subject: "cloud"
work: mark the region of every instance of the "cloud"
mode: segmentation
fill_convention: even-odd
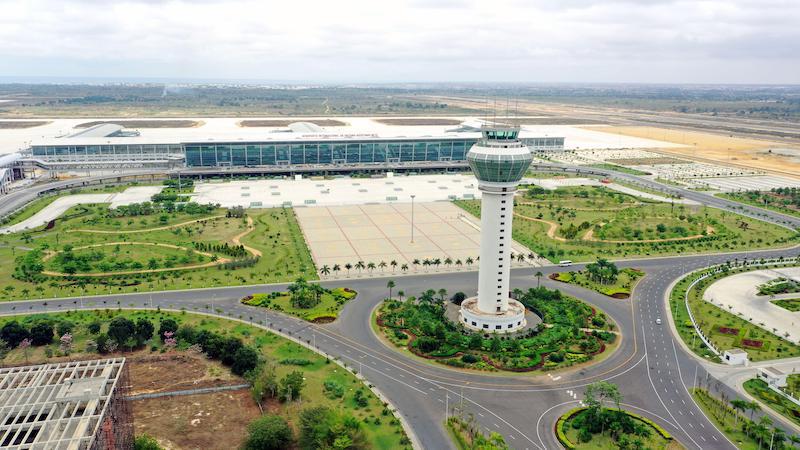
[[[760,82],[800,82],[800,26],[800,2],[784,0],[497,0],[490,2],[454,0],[415,0],[384,2],[363,0],[267,2],[252,0],[159,1],[155,0],[0,0],[0,59],[7,75],[221,78],[332,81],[566,81],[714,82]]]

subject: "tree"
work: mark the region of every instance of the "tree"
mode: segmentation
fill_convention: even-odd
[[[0,361],[1,361],[7,356],[11,349],[11,348],[6,341],[0,339]]]
[[[451,298],[452,302],[457,305],[461,305],[466,298],[466,295],[462,292],[456,292]]]
[[[246,450],[279,450],[291,447],[293,439],[292,431],[288,424],[282,417],[275,415],[266,415],[258,418],[249,424],[248,429],[248,436],[242,448]]]
[[[586,267],[586,271],[588,272],[589,278],[602,284],[613,284],[617,279],[619,272],[618,266],[604,258],[599,258],[596,262],[587,264]]]
[[[330,267],[327,265],[323,265],[321,269],[320,268],[320,273],[325,276],[329,275],[331,271]]]
[[[367,443],[360,421],[349,415],[341,413],[324,406],[320,406],[303,410],[300,415],[300,434],[299,443],[301,448],[310,450],[323,449],[367,449]]]
[[[179,327],[177,322],[171,318],[165,318],[160,321],[159,334],[162,341],[166,340],[165,333],[167,332],[176,333]]]
[[[4,341],[11,347],[16,347],[25,339],[30,337],[29,331],[18,322],[14,320],[5,324],[0,331],[0,338]]]
[[[588,413],[591,418],[598,421],[602,412],[606,408],[605,403],[611,400],[615,405],[617,410],[619,410],[622,397],[616,385],[605,381],[601,381],[588,385],[585,390],[584,401],[588,408]],[[606,424],[603,421],[603,426]]]
[[[389,280],[387,283],[387,287],[389,291],[389,297],[391,300],[392,296],[392,290],[396,285],[394,281],[393,280]]]
[[[279,388],[274,364],[268,362],[263,364],[257,374],[253,378],[251,390],[254,400],[260,405],[265,398],[274,398],[277,394]]]
[[[540,281],[543,274],[541,271],[537,271],[535,275],[537,279],[537,288],[541,287],[540,286]]]
[[[252,348],[247,346],[243,346],[235,352],[233,359],[233,363],[231,366],[231,371],[235,374],[241,376],[257,367],[258,363],[258,352]]]
[[[305,384],[304,372],[296,370],[286,375],[280,382],[280,390],[282,399],[289,401],[299,398],[301,392]]]
[[[137,320],[135,327],[135,334],[138,346],[142,345],[150,339],[152,338],[155,329],[153,324],[146,318],[142,317]]]
[[[30,336],[32,345],[37,346],[47,345],[52,343],[54,335],[54,328],[51,322],[45,321],[39,321],[31,327]]]
[[[26,364],[28,363],[29,351],[29,349],[32,344],[32,340],[29,338],[25,338],[19,343],[18,348],[22,350],[25,357]]]
[[[135,324],[130,320],[124,317],[118,316],[110,321],[107,336],[114,341],[119,346],[125,346],[128,339],[135,336],[136,328]]]
[[[748,402],[744,400],[738,399],[733,399],[730,403],[731,405],[737,412],[740,411],[744,412],[748,406]],[[738,413],[735,417],[736,422],[738,425]]]

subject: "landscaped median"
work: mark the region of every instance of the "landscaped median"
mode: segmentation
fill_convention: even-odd
[[[787,398],[769,387],[767,383],[760,379],[750,379],[744,383],[744,388],[748,393],[774,410],[795,424],[800,426],[800,405]],[[789,385],[784,392],[794,392],[797,396],[797,389],[800,388],[800,375],[794,375],[790,377]]]
[[[723,309],[703,299],[704,292],[710,285],[724,277],[743,272],[764,269],[794,266],[798,263],[793,260],[776,260],[770,261],[742,263],[738,262],[692,272],[677,282],[670,293],[670,308],[677,330],[687,347],[700,356],[719,361],[719,357],[710,349],[696,333],[695,324],[714,347],[720,352],[732,348],[741,348],[747,351],[750,361],[761,361],[773,359],[800,356],[800,347],[746,319]],[[694,325],[687,309],[687,303],[695,320]]]
[[[600,259],[594,263],[587,264],[586,270],[555,273],[550,276],[551,279],[567,283],[573,284],[590,289],[610,297],[620,299],[625,299],[629,298],[634,287],[638,281],[645,273],[641,271],[633,268],[618,269],[614,263],[604,259]]]
[[[584,406],[575,408],[560,416],[555,425],[555,433],[559,442],[567,449],[586,450],[638,449],[663,450],[676,450],[685,448],[673,439],[669,433],[650,419],[625,410],[620,407],[623,397],[615,384],[602,381],[586,385],[583,402]]]
[[[308,283],[304,278],[299,278],[296,282],[290,285],[286,292],[258,293],[249,295],[242,299],[242,303],[251,306],[263,307],[295,316],[314,323],[327,323],[335,320],[346,302],[356,297],[357,293],[351,289],[342,287],[327,289],[316,283]]]

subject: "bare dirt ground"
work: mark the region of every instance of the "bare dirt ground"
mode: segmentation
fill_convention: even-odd
[[[246,426],[260,415],[260,410],[251,397],[248,389],[182,396],[171,396],[132,401],[136,434],[145,433],[155,438],[165,449],[196,449],[200,450],[237,448],[246,434]],[[131,394],[172,392],[180,390],[234,385],[243,383],[242,379],[233,375],[218,362],[208,360],[201,356],[187,353],[150,354],[143,352],[128,359],[130,368]]]
[[[162,447],[169,450],[182,449],[202,450],[238,448],[247,434],[246,428],[249,423],[260,415],[260,410],[253,401],[248,390],[238,390],[188,396],[164,397],[133,402],[135,432],[148,434],[156,439]]]
[[[374,119],[374,121],[385,125],[412,126],[424,126],[428,125],[432,126],[439,125],[458,125],[462,122],[461,120],[441,118],[386,118],[384,119]]]
[[[658,140],[686,145],[685,146],[659,149],[653,149],[663,154],[677,155],[688,159],[732,165],[767,171],[800,178],[800,161],[787,156],[771,153],[771,149],[789,148],[790,144],[762,140],[741,138],[702,132],[642,126],[605,126],[603,127],[586,127],[597,131]]]
[[[329,119],[311,119],[305,120],[301,118],[295,119],[269,119],[247,120],[238,121],[237,125],[241,127],[285,127],[292,123],[300,121],[308,122],[320,126],[347,126],[348,124],[339,120]]]
[[[202,125],[203,121],[187,120],[129,120],[124,120],[92,121],[79,124],[74,128],[88,128],[97,125],[111,123],[121,125],[127,128],[187,128],[198,127]]]
[[[44,125],[51,123],[50,121],[0,121],[0,129],[23,129],[36,127]]]

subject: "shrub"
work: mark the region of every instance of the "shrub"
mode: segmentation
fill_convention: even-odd
[[[254,369],[258,364],[258,354],[256,350],[250,347],[242,346],[235,352],[231,366],[231,371],[235,374],[240,376]]]
[[[326,395],[331,399],[343,397],[344,393],[344,388],[339,382],[329,379],[324,381],[323,385],[323,389]]]
[[[265,415],[251,422],[248,428],[248,436],[242,448],[246,450],[279,450],[291,447],[293,439],[292,430],[284,419],[276,415]]]
[[[135,324],[130,320],[124,317],[114,317],[109,324],[108,332],[107,333],[109,338],[114,340],[119,346],[124,346],[127,340],[135,335]]]
[[[467,364],[472,364],[478,362],[479,358],[477,356],[470,354],[465,354],[461,356],[461,361]]]
[[[135,437],[134,444],[134,450],[164,450],[158,443],[155,439],[147,435],[140,435]]]
[[[99,320],[95,320],[90,323],[87,326],[88,331],[92,334],[95,335],[99,334],[101,330],[102,324]]]
[[[280,361],[280,364],[287,365],[306,366],[312,364],[312,361],[309,360],[304,358],[287,358]]]
[[[54,328],[51,322],[44,321],[39,321],[31,327],[30,333],[30,337],[34,346],[40,346],[52,343],[54,334]]]
[[[29,331],[15,320],[6,323],[0,331],[0,338],[7,343],[9,347],[14,348],[18,346],[20,342],[30,337]]]
[[[439,348],[440,344],[437,340],[431,337],[425,336],[421,336],[423,337],[418,338],[414,343],[419,350],[425,353],[429,353]]]

